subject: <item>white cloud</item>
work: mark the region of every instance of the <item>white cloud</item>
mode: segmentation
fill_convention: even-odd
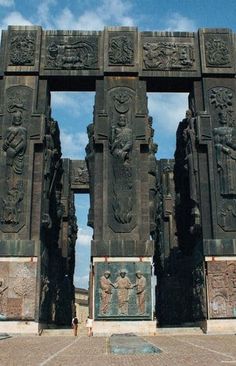
[[[168,17],[167,24],[167,31],[182,31],[191,32],[196,31],[197,28],[194,21],[192,19],[185,17],[178,13],[173,13]]]
[[[86,132],[68,133],[66,130],[62,129],[60,130],[61,144],[62,148],[63,158],[68,157],[72,159],[84,159],[85,153],[85,148],[88,141],[88,138]]]
[[[83,229],[81,228],[78,230],[77,239],[76,245],[81,246],[83,246],[90,247],[92,238],[92,233],[90,229]]]
[[[51,17],[54,13],[51,8],[52,6],[57,4],[57,1],[55,0],[41,0],[41,1],[38,6],[37,11],[37,16],[38,20],[37,23],[38,23],[42,26],[46,26],[46,27],[50,26],[51,23],[53,23]]]
[[[9,7],[14,6],[14,0],[0,0],[0,6]]]
[[[5,29],[6,28],[10,25],[25,26],[31,25],[33,24],[20,13],[15,11],[14,12],[10,12],[5,18],[4,17],[1,24],[1,28]]]
[[[149,113],[153,118],[153,120],[157,127],[157,134],[160,129],[171,133],[175,134],[178,124],[178,122],[182,120],[185,116],[185,112],[188,107],[187,104],[188,93],[158,93],[154,94],[148,93],[148,105]]]
[[[41,24],[46,28],[53,27],[57,29],[91,30],[103,30],[104,26],[108,25],[133,26],[134,24],[134,19],[126,14],[131,10],[131,3],[123,0],[102,0],[97,7],[92,10],[86,10],[79,16],[73,13],[69,7],[64,7],[60,12],[56,14],[50,10],[50,6],[54,5],[55,0],[44,0],[38,7],[38,13]],[[54,15],[50,19],[50,13]]]
[[[89,275],[79,276],[80,275],[75,275],[74,278],[74,286],[77,288],[81,288],[88,289]]]

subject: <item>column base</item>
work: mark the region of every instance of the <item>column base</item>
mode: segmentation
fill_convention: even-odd
[[[94,321],[93,324],[93,334],[96,335],[101,336],[105,335],[108,336],[112,334],[118,334],[133,333],[137,335],[154,335],[156,332],[156,321]]]
[[[0,324],[0,333],[16,334],[20,334],[24,335],[25,334],[33,334],[38,335],[41,329],[42,329],[42,325],[40,323],[32,321],[1,321]]]
[[[206,320],[201,323],[201,327],[205,334],[236,334],[236,319],[212,319],[210,320]]]

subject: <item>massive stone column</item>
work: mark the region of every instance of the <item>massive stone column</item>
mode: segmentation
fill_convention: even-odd
[[[195,236],[193,280],[194,299],[193,304],[193,315],[198,319],[205,319],[205,325],[208,332],[223,329],[230,331],[235,327],[235,318],[236,300],[235,296],[236,250],[235,243],[236,223],[235,216],[236,184],[235,153],[236,149],[235,82],[235,66],[233,60],[233,37],[230,30],[216,30],[200,30],[199,35],[201,56],[202,78],[201,82],[197,81],[193,83],[194,104],[192,104],[194,133],[195,166],[192,176],[195,186],[196,207],[200,209],[199,223],[201,228],[200,235]],[[190,123],[185,129],[189,130]],[[190,142],[190,137],[185,141]]]
[[[55,322],[61,309],[60,302],[66,275],[69,275],[73,285],[73,265],[69,266],[65,263],[68,256],[68,237],[73,236],[73,232],[69,233],[74,216],[71,192],[67,194],[63,188],[61,152],[59,130],[57,122],[52,119],[50,111],[50,95],[47,81],[40,79],[39,74],[40,67],[41,27],[9,27],[8,32],[3,32],[2,47],[2,65],[3,75],[0,81],[1,104],[0,115],[1,120],[0,153],[1,174],[0,185],[0,290],[1,297],[0,311],[2,331],[37,332],[41,323]],[[68,228],[63,223],[64,211],[63,196],[72,206],[67,208]],[[64,232],[64,247],[63,240],[59,235]]]
[[[145,82],[139,80],[135,77],[106,77],[101,81],[97,81],[94,126],[89,129],[94,131],[87,148],[89,152],[87,158],[89,170],[93,166],[94,187],[91,187],[94,196],[92,200],[94,216],[93,220],[94,232],[94,238],[92,242],[92,261],[94,273],[94,290],[93,313],[95,320],[95,328],[97,332],[104,331],[102,320],[152,320],[151,270],[153,251],[153,243],[150,239],[149,170],[149,141],[150,137],[147,111]],[[91,164],[91,151],[93,151],[94,165]],[[108,321],[110,331],[114,323]]]

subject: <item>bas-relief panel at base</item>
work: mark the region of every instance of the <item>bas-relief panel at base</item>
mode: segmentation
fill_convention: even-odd
[[[208,262],[207,266],[208,270],[208,285],[209,307],[209,316],[211,319],[218,318],[232,318],[236,317],[236,261],[219,261],[215,262]]]
[[[151,267],[150,263],[120,262],[103,262],[95,264],[95,319],[117,319],[122,320],[135,319],[152,319],[151,279]]]
[[[0,262],[0,320],[27,320],[34,319],[35,309],[36,285],[36,262],[7,262],[3,261],[5,262]]]

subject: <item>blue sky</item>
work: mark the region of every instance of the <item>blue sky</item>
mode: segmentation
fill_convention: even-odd
[[[0,0],[0,29],[7,29],[8,25],[39,25],[46,29],[102,30],[106,26],[137,26],[140,31],[152,30],[161,31],[196,31],[200,28],[231,28],[235,33],[236,29],[236,0],[91,0],[43,0],[39,1],[31,0]],[[61,130],[61,135],[63,156],[75,159],[83,159],[85,146],[87,141],[86,132],[86,127],[92,120],[92,114],[94,99],[94,93],[52,93],[52,109],[53,117],[58,120]],[[187,106],[187,94],[148,94],[149,113],[153,116],[156,140],[159,146],[158,158],[172,158],[175,146],[175,132],[179,121],[184,117]],[[90,250],[91,231],[86,225],[89,201],[87,195],[77,195],[76,204],[79,230],[76,251],[75,285],[81,287],[87,287]]]

